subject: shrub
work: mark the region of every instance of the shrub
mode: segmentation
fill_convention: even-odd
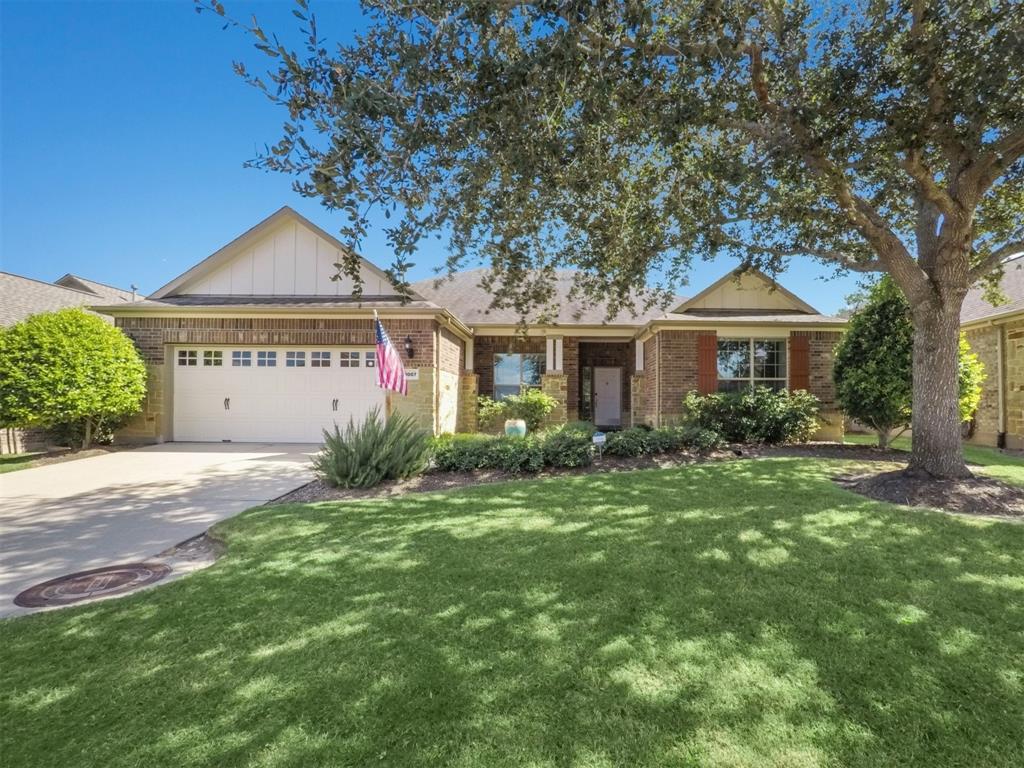
[[[834,373],[838,401],[848,415],[869,426],[877,433],[879,447],[886,447],[894,432],[900,433],[910,425],[912,408],[912,379],[913,327],[906,298],[890,278],[883,278],[871,288],[866,302],[851,318],[850,325],[836,349]],[[980,401],[981,385],[985,378],[984,366],[971,351],[965,336],[961,333],[958,366],[960,416],[963,421],[970,421]]]
[[[661,451],[660,447],[656,448],[656,443],[650,439],[654,432],[635,427],[624,430],[609,433],[606,438],[606,442],[603,448],[603,455],[626,457],[635,457]]]
[[[478,420],[481,428],[488,431],[501,429],[506,419],[521,419],[525,421],[529,432],[538,431],[547,417],[558,404],[556,399],[540,390],[526,388],[518,395],[512,395],[500,401],[496,401],[486,396],[481,396],[478,400]]]
[[[484,435],[468,434],[444,435],[436,439],[434,443],[434,454],[433,459],[435,468],[442,471],[451,471],[464,472],[482,468],[486,465],[488,452],[491,444],[496,438]]]
[[[561,428],[549,431],[543,437],[543,453],[545,464],[555,467],[578,467],[590,465],[593,461],[592,436],[578,430]]]
[[[385,420],[381,418],[379,410],[375,408],[358,425],[351,417],[343,432],[336,424],[333,433],[324,429],[324,446],[313,459],[313,470],[332,486],[347,488],[367,488],[389,480],[404,479],[425,469],[431,449],[431,438],[427,431],[419,427],[412,417],[395,414]]]
[[[0,333],[0,418],[5,426],[33,426],[52,427],[66,425],[79,436],[81,447],[88,448],[96,433],[111,428],[140,409],[146,390],[146,369],[131,340],[122,332],[99,317],[80,309],[67,309],[32,316]]]
[[[684,401],[684,417],[688,426],[709,430],[719,435],[727,442],[773,444],[807,440],[817,429],[818,398],[803,391],[790,392],[785,390],[776,392],[768,388],[759,387],[751,391],[739,393],[718,393],[701,396],[694,392],[689,392]]]
[[[594,424],[589,421],[572,421],[574,422],[569,422],[562,426],[561,429],[579,432],[592,436],[597,430]]]
[[[544,453],[539,439],[533,436],[520,437],[516,436],[500,436],[492,440],[486,454],[486,467],[516,474],[523,472],[535,473],[544,468]]]

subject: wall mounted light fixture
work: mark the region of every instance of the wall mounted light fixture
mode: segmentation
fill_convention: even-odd
[[[409,359],[413,359],[415,350],[414,349],[413,342],[411,336],[406,336],[404,343],[404,348],[406,355]]]

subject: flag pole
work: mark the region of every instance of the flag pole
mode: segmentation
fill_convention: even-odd
[[[385,411],[384,413],[385,421],[391,417],[393,408],[392,399],[392,392],[386,389],[385,394]],[[377,326],[380,322],[377,310],[373,308],[374,326],[374,336],[376,341],[376,336]],[[379,358],[379,353],[377,356],[376,363],[378,370],[382,362]],[[380,348],[375,345],[376,350]],[[375,372],[378,377],[379,377],[379,373]]]

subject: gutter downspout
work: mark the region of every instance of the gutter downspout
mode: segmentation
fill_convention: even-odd
[[[997,339],[997,447],[1004,450],[1006,446],[1005,405],[1004,378],[1004,363],[1003,359],[1004,349],[1003,337],[1004,327],[996,324]]]

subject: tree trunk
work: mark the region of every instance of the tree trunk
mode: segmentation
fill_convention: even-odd
[[[82,450],[88,449],[92,439],[92,420],[88,418],[85,419],[84,433],[82,445]]]
[[[958,361],[959,357],[959,302],[946,301],[941,308],[918,307],[912,316],[914,329],[912,409],[912,451],[907,473],[917,477],[964,478],[972,476],[963,459],[959,405]]]
[[[891,430],[885,429],[877,429],[877,448],[884,449],[888,448],[891,434]]]

